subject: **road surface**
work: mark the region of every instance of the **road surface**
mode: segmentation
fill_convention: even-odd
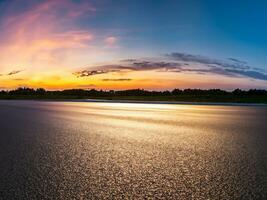
[[[144,199],[148,198],[155,199],[267,199],[267,107],[262,107],[199,105],[138,104],[131,103],[71,102],[6,101],[0,101],[0,199]]]

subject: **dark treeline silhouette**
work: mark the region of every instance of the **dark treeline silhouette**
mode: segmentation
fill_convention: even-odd
[[[176,101],[213,102],[236,102],[267,103],[267,91],[255,89],[247,90],[236,89],[232,91],[226,91],[219,89],[210,89],[206,90],[198,89],[186,89],[182,90],[178,89],[175,89],[171,91],[150,91],[141,89],[121,90],[116,91],[114,90],[104,91],[106,90],[98,90],[92,89],[88,90],[80,89],[72,89],[57,91],[48,91],[42,88],[37,89],[27,88],[19,88],[15,90],[5,91],[0,91],[0,98],[3,99],[83,99],[90,98],[109,99],[142,100],[157,100]]]

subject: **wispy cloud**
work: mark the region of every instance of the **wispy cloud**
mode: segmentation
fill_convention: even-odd
[[[239,60],[240,59],[232,58],[228,58],[228,60],[238,63],[243,64],[247,64],[247,62]]]
[[[72,56],[75,56],[75,50],[80,49],[89,48],[94,39],[94,34],[90,30],[77,26],[76,23],[78,20],[95,12],[97,10],[87,1],[78,2],[70,0],[51,0],[39,1],[27,0],[23,1],[14,0],[7,4],[3,13],[0,23],[1,34],[0,39],[0,63],[3,66],[8,64],[7,62],[15,64],[35,64],[38,68],[50,66],[62,63],[62,59],[67,53],[72,52]],[[16,55],[16,61],[10,61],[10,55]],[[24,9],[21,9],[22,5]]]
[[[139,60],[135,59],[132,63],[130,59],[126,64],[126,61],[122,61],[125,63],[117,64],[105,65],[95,66],[91,66],[90,69],[86,69],[72,73],[78,77],[83,77],[96,75],[101,74],[116,72],[139,71],[161,70],[167,71],[181,69],[181,64],[174,62],[169,62],[159,61],[161,62],[149,61]]]
[[[88,88],[94,88],[97,86],[94,84],[81,84],[76,86],[79,88],[85,89]]]
[[[151,71],[179,73],[213,74],[220,75],[230,77],[242,77],[255,79],[260,80],[267,80],[267,73],[262,69],[250,66],[244,61],[239,60],[234,58],[230,58],[223,60],[215,59],[206,57],[199,55],[195,55],[175,52],[175,53],[166,54],[162,59],[157,57],[144,60],[136,59],[127,59],[121,60],[116,64],[104,65],[96,66],[92,66],[87,69],[75,72],[74,74],[78,77],[83,77],[117,72],[146,71]]]
[[[92,71],[88,70],[81,70],[83,71],[78,71],[73,73],[75,76],[80,77],[92,76],[94,75],[108,73],[108,71],[102,70],[90,70]]]
[[[267,73],[263,70],[248,65],[247,62],[238,60],[239,59],[232,58],[228,58],[228,60],[224,60],[212,59],[207,57],[199,56],[201,55],[196,55],[181,53],[176,53],[178,52],[174,53],[168,54],[166,56],[171,59],[180,62],[186,62],[192,65],[192,64],[196,63],[200,65],[201,69],[188,69],[184,68],[183,71],[188,71],[217,74],[234,77],[233,76],[237,77],[241,76],[242,77],[246,77],[261,80],[267,80]]]
[[[119,81],[117,82],[124,81],[130,81],[133,79],[125,78],[120,78],[118,79],[102,79],[102,81],[107,81],[116,82]]]
[[[7,74],[5,74],[9,76],[17,74],[25,70],[15,70],[13,71],[12,71]]]
[[[20,78],[14,78],[11,80],[18,81],[26,81],[28,79]]]
[[[0,74],[0,76],[11,76],[22,72],[25,70],[14,70],[7,73],[3,74]]]
[[[199,55],[195,55],[182,53],[174,52],[175,53],[167,54],[166,55],[169,59],[179,61],[179,62],[196,63],[208,65],[216,65],[220,67],[227,68],[241,69],[244,70],[251,68],[245,64],[247,63],[236,59],[232,58],[230,58],[230,62],[227,60],[222,60],[206,57]]]
[[[115,45],[117,43],[118,39],[118,38],[114,36],[110,36],[106,38],[104,39],[106,40],[104,40],[106,44],[106,45],[111,46]]]

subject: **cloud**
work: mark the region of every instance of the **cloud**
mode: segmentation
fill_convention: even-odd
[[[124,59],[119,61],[123,62],[127,62],[125,63],[130,62],[138,62],[138,60],[136,59]]]
[[[130,81],[133,79],[125,78],[120,78],[118,79],[102,79],[102,81],[115,81],[113,82],[120,81]]]
[[[207,74],[211,74],[220,75],[228,77],[242,77],[255,79],[260,80],[267,80],[267,75],[265,71],[259,68],[249,66],[245,61],[241,61],[237,59],[231,58],[224,60],[214,59],[198,55],[194,55],[182,53],[176,53],[167,54],[162,58],[156,58],[158,57],[143,60],[135,59],[134,58],[121,60],[116,64],[92,66],[85,70],[78,71],[73,74],[79,77],[83,77],[109,73],[139,71],[153,71],[175,73],[186,73]]]
[[[167,57],[173,60],[181,62],[185,62],[191,65],[195,63],[199,64],[201,68],[199,69],[190,69],[183,68],[182,72],[183,71],[188,71],[204,73],[204,74],[209,73],[217,74],[226,76],[235,77],[241,77],[239,76],[246,77],[261,80],[267,80],[267,75],[265,71],[259,68],[248,66],[246,61],[241,61],[237,59],[233,58],[228,58],[228,62],[227,60],[223,60],[213,59],[206,57],[198,55],[194,55],[182,53],[180,53],[174,52],[176,53],[166,54]]]
[[[225,60],[226,61],[222,60],[214,59],[206,57],[199,55],[195,55],[182,53],[174,52],[175,53],[167,54],[166,55],[167,57],[174,60],[179,61],[190,63],[196,63],[210,65],[217,65],[226,68],[245,69],[249,69],[249,65],[248,67],[243,61],[240,61],[236,59],[230,58],[230,62]]]
[[[84,88],[82,89],[89,88],[93,88],[97,86],[94,84],[83,84],[81,85],[77,85],[78,88]]]
[[[83,71],[74,72],[73,74],[77,77],[94,76],[93,75],[108,73],[107,71],[101,70],[91,70],[93,71],[87,70],[81,70]]]
[[[116,44],[118,39],[116,38],[118,37],[111,36],[106,38],[105,37],[105,41],[106,45],[111,46],[115,45]]]
[[[182,65],[180,63],[174,62],[168,62],[162,61],[158,62],[148,61],[138,61],[140,62],[134,61],[136,62],[131,63],[131,66],[133,70],[153,70],[162,69],[167,71],[170,70],[180,68]]]
[[[22,72],[25,70],[15,70],[11,71],[5,74],[0,74],[0,76],[11,76]]]
[[[147,61],[134,59],[132,63],[131,61],[133,60],[128,60],[127,63],[117,64],[106,65],[94,66],[90,67],[90,69],[79,71],[72,73],[78,77],[92,76],[95,75],[109,73],[113,72],[134,71],[145,71],[154,70],[167,71],[181,69],[181,65],[180,63],[172,62],[166,62],[162,61],[158,62],[154,61]],[[122,62],[126,62],[125,60]]]
[[[228,58],[228,60],[238,63],[243,64],[247,64],[247,62],[239,60],[235,58]]]
[[[6,74],[8,76],[14,75],[19,73],[25,70],[15,70],[13,71],[12,71]]]
[[[231,73],[240,75],[248,77],[255,79],[262,80],[267,80],[267,74],[265,74],[260,72],[254,71],[252,71],[248,70],[250,71],[234,70],[233,69],[231,70],[229,69],[225,70]]]
[[[11,80],[18,81],[24,81],[28,79],[20,78],[15,78]]]
[[[59,65],[62,63],[62,58],[71,52],[72,56],[77,56],[76,53],[78,49],[88,49],[93,45],[94,35],[90,30],[78,25],[77,21],[83,19],[89,15],[95,13],[96,9],[87,1],[59,0],[51,0],[39,1],[27,0],[23,1],[15,0],[7,3],[1,17],[0,26],[1,31],[0,42],[0,63],[3,66],[9,64],[18,64],[20,63],[38,66],[38,68]],[[10,61],[9,55],[16,55],[16,61]]]

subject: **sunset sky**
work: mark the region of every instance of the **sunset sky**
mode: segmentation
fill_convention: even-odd
[[[0,0],[0,90],[6,90],[21,87],[45,88],[50,90],[74,88],[119,89],[142,88],[152,90],[161,90],[177,88],[218,88],[230,90],[236,88],[248,89],[252,88],[267,89],[267,1],[263,0],[230,0],[128,0]]]

